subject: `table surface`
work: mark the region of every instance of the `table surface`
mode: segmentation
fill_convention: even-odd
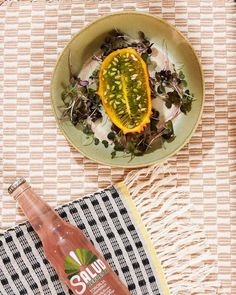
[[[236,9],[234,1],[189,0],[137,1],[129,0],[105,1],[6,1],[0,7],[0,163],[0,227],[2,231],[25,218],[5,190],[16,176],[26,177],[37,191],[53,206],[64,203],[123,179],[129,169],[111,168],[93,162],[83,156],[67,143],[57,126],[51,110],[49,91],[51,74],[58,55],[72,35],[100,15],[115,11],[134,10],[145,12],[160,16],[174,25],[189,39],[201,60],[205,76],[206,100],[201,122],[189,143],[175,156],[167,161],[178,176],[178,184],[188,189],[192,204],[196,205],[191,217],[193,221],[203,226],[207,233],[212,250],[217,260],[217,270],[214,275],[222,282],[225,294],[236,294],[236,202],[234,195],[236,188],[235,177],[236,149]]]

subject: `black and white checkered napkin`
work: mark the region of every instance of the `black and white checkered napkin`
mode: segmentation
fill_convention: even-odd
[[[72,224],[79,227],[101,253],[121,279],[128,287],[132,294],[141,295],[159,295],[158,278],[150,256],[145,246],[145,240],[138,228],[128,209],[122,194],[115,186],[109,188],[59,208],[58,212],[61,217]],[[26,294],[33,295],[39,294],[52,295],[59,295],[68,294],[67,288],[60,281],[55,271],[50,265],[43,253],[42,244],[30,224],[27,222],[9,230],[0,236],[0,293],[6,295],[22,295]]]

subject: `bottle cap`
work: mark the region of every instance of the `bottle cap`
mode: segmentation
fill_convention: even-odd
[[[11,194],[21,185],[27,181],[23,178],[18,178],[13,184],[9,186],[8,190],[9,194]]]

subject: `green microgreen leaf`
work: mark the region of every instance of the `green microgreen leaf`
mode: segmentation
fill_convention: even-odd
[[[183,87],[187,87],[187,85],[188,85],[186,80],[181,80],[181,85],[182,83]]]
[[[157,87],[157,91],[160,95],[161,94],[165,93],[165,87],[161,84]]]
[[[109,144],[107,140],[102,140],[102,144],[103,144],[105,148],[108,148]]]
[[[146,53],[142,53],[141,56],[145,63],[147,63],[147,62],[149,58],[149,57],[148,53],[144,52]]]
[[[124,145],[123,145],[119,142],[115,142],[114,149],[116,151],[124,151],[125,148]]]
[[[182,70],[181,72],[180,70],[179,75],[179,77],[182,81],[185,77],[185,76]]]
[[[174,133],[173,124],[171,120],[170,120],[166,122],[165,128],[163,132],[162,137],[163,138],[168,142],[169,142],[173,141],[175,137]]]
[[[94,138],[94,144],[97,145],[99,144],[100,140],[98,138]]]
[[[117,135],[113,132],[109,132],[107,136],[108,139],[110,140],[114,140],[116,136]]]
[[[83,129],[84,130],[82,130],[84,134],[89,135],[90,135],[94,134],[91,128],[91,125],[87,124],[86,124]]]
[[[116,151],[113,151],[111,154],[111,158],[114,159],[116,155]]]

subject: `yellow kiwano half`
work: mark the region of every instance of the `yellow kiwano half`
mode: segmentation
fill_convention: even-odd
[[[151,108],[151,94],[149,83],[149,78],[146,64],[136,50],[129,48],[115,50],[105,58],[101,66],[99,74],[99,84],[98,95],[101,97],[102,103],[111,121],[125,133],[142,132],[146,124],[150,122]]]

